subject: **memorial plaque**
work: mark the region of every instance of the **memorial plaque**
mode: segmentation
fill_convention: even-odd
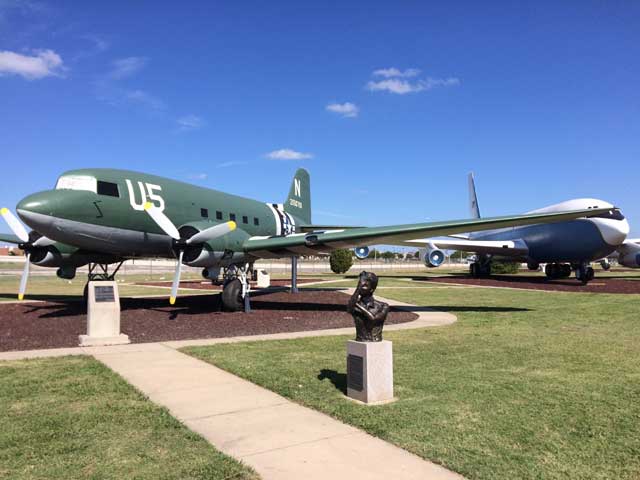
[[[349,354],[347,358],[347,383],[349,388],[359,391],[363,391],[363,380],[364,376],[363,365],[363,359],[361,356],[353,355]]]
[[[113,286],[95,286],[95,302],[115,302],[114,290]]]

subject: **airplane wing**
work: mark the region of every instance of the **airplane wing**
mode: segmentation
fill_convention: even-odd
[[[326,225],[304,225],[295,228],[301,232],[320,232],[336,230],[345,230],[359,228],[364,228],[361,226],[348,226]]]
[[[529,250],[526,244],[522,239],[500,241],[482,241],[458,239],[453,238],[439,239],[434,239],[429,238],[423,239],[411,240],[402,244],[406,244],[424,247],[428,247],[432,246],[444,250],[451,250],[506,256],[518,256],[527,255]]]
[[[17,244],[23,243],[16,235],[12,234],[4,233],[0,233],[0,242],[12,243]]]
[[[334,249],[347,248],[377,244],[396,244],[430,236],[442,236],[474,231],[478,231],[533,224],[560,222],[577,218],[595,216],[611,211],[611,208],[603,208],[551,213],[544,213],[442,222],[423,223],[376,227],[369,227],[321,232],[297,233],[285,236],[259,237],[252,237],[244,242],[243,250],[258,257],[269,258],[291,255],[310,255],[329,252]]]

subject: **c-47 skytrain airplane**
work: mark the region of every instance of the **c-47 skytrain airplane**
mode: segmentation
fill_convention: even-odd
[[[597,209],[606,208],[611,210],[587,219],[579,219],[547,225],[543,224],[504,229],[438,239],[434,238],[409,241],[413,245],[426,245],[420,256],[428,267],[435,267],[441,265],[445,257],[442,249],[472,252],[476,253],[476,261],[470,265],[470,274],[475,277],[490,275],[492,259],[515,262],[526,262],[531,270],[537,270],[541,263],[546,263],[545,272],[549,278],[567,278],[574,269],[576,278],[585,284],[594,277],[594,270],[588,263],[605,258],[617,251],[620,264],[630,267],[640,267],[640,246],[637,240],[628,240],[629,224],[623,214],[608,202],[590,198],[581,198],[567,201],[529,212],[529,214],[541,214],[588,208]],[[469,174],[469,194],[471,217],[479,220],[480,216],[473,174]]]
[[[306,169],[297,170],[284,204],[265,203],[152,175],[123,170],[103,169],[81,169],[67,172],[60,176],[54,189],[29,195],[17,204],[17,214],[33,231],[29,233],[8,208],[1,211],[14,234],[0,234],[0,241],[16,243],[26,252],[25,269],[20,283],[19,299],[24,296],[30,263],[57,268],[57,276],[67,279],[74,278],[77,267],[89,264],[89,280],[112,279],[123,261],[133,258],[148,257],[176,258],[177,262],[170,300],[173,305],[176,299],[182,264],[203,268],[203,275],[213,280],[223,271],[222,305],[226,310],[241,310],[249,290],[248,274],[252,271],[254,262],[261,258],[275,258],[324,253],[340,248],[357,248],[361,251],[371,244],[395,244],[430,235],[449,235],[465,232],[562,221],[617,212],[611,206],[562,212],[548,212],[525,215],[389,226],[348,228],[313,225],[311,219],[310,177]],[[108,266],[116,264],[110,273]]]

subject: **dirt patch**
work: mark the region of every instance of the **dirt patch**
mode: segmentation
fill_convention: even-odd
[[[451,275],[440,277],[417,277],[412,280],[421,282],[452,283],[466,285],[505,287],[538,290],[572,292],[585,293],[583,292],[596,293],[635,294],[640,294],[640,281],[626,280],[619,278],[604,277],[596,278],[585,286],[575,279],[549,280],[545,277],[535,276],[524,276],[494,275],[489,278],[476,279],[466,275]]]
[[[220,295],[198,295],[179,298],[175,306],[169,306],[166,298],[121,298],[121,329],[133,343],[251,335],[336,328],[353,326],[353,320],[345,311],[348,296],[342,292],[322,290],[306,290],[295,295],[287,292],[257,293],[252,298],[252,313],[220,313]],[[86,307],[82,301],[50,301],[39,303],[15,303],[3,305],[0,314],[0,351],[69,347],[78,346],[78,335],[86,333]],[[417,315],[410,312],[392,309],[387,324],[410,322],[417,319]]]

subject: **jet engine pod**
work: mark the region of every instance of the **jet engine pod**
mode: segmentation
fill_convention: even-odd
[[[618,263],[624,266],[631,268],[640,268],[640,245],[632,243],[624,243],[618,250],[619,254]]]
[[[439,249],[435,248],[430,248],[425,250],[422,256],[423,257],[423,261],[426,267],[433,268],[439,267],[443,263],[445,259],[445,255],[443,251]]]
[[[361,260],[365,259],[369,256],[370,251],[369,247],[365,246],[360,246],[362,247],[356,247],[354,250],[355,257]]]

